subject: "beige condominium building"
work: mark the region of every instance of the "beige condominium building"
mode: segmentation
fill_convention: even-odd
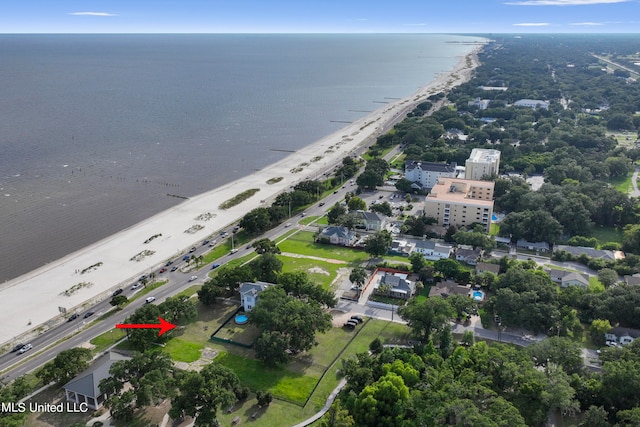
[[[474,148],[465,163],[465,178],[472,180],[479,180],[486,176],[497,175],[498,173],[500,160],[500,151],[493,149],[480,149]]]
[[[438,219],[438,224],[447,227],[453,225],[457,227],[478,223],[483,224],[488,232],[493,210],[493,202],[494,182],[451,178],[440,178],[429,194],[425,199],[424,206],[424,215]]]

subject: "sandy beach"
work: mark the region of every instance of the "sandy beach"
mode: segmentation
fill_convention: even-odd
[[[442,74],[409,97],[386,104],[381,108],[285,158],[281,161],[229,184],[191,198],[176,206],[83,249],[17,278],[0,285],[0,299],[3,303],[3,309],[0,313],[0,344],[12,342],[21,336],[41,333],[65,320],[59,314],[59,306],[69,311],[110,297],[114,289],[130,285],[140,275],[151,271],[195,245],[199,245],[204,239],[238,220],[249,211],[260,206],[268,206],[274,197],[299,181],[320,176],[341,161],[360,145],[373,142],[386,126],[401,120],[416,104],[424,101],[429,96],[468,81],[476,65],[478,48],[461,59],[451,72]],[[258,192],[247,200],[227,210],[219,209],[221,203],[250,188],[260,188]],[[266,182],[274,178],[283,178],[272,185]]]

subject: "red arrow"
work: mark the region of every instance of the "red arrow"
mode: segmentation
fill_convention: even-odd
[[[166,332],[177,327],[177,326],[166,321],[160,317],[158,317],[160,324],[116,324],[116,328],[121,329],[160,329],[158,336],[160,336]]]

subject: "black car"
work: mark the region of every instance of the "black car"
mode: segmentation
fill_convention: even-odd
[[[122,293],[123,293],[123,289],[121,288],[117,289],[113,292],[113,295],[114,297]]]
[[[92,317],[91,316],[95,313],[91,311],[89,312],[87,312],[84,316],[84,318]]]
[[[169,270],[172,272],[176,271],[177,269],[178,271],[178,266],[174,266]]]
[[[353,320],[357,322],[358,323],[362,323],[364,320],[361,316],[357,315],[355,315],[350,317],[350,320]]]
[[[357,323],[349,321],[345,323],[344,326],[345,327],[349,329],[354,329],[357,324]]]
[[[78,318],[79,316],[79,314],[75,313],[73,314],[69,317],[67,321],[70,322]]]
[[[17,343],[11,351],[13,353],[18,351],[24,347],[26,345],[22,343],[19,343],[18,345]]]
[[[166,266],[171,266],[169,265],[173,264],[174,261],[172,260],[168,261],[167,261],[165,265]]]

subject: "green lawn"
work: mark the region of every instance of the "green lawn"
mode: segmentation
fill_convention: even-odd
[[[286,240],[282,241],[278,245],[282,252],[286,252],[295,253],[303,255],[314,256],[322,258],[342,260],[352,264],[359,264],[367,259],[368,255],[364,251],[339,246],[314,243],[314,233],[305,231],[301,231],[293,235]]]
[[[98,354],[102,352],[107,348],[126,336],[126,332],[122,329],[118,329],[114,328],[90,340],[90,343],[96,347],[93,350],[94,354]]]
[[[324,216],[312,216],[306,217],[300,220],[299,223],[303,225],[308,225],[312,223],[314,224],[312,225],[328,225],[328,220],[325,214]]]
[[[349,266],[345,264],[339,264],[305,258],[297,258],[279,255],[278,257],[283,263],[283,272],[291,272],[302,271],[306,272],[312,281],[327,290],[337,276],[337,272],[339,268],[345,268]]]
[[[609,184],[614,187],[619,191],[626,194],[630,193],[633,189],[631,180],[632,178],[632,174],[628,174],[627,176],[610,178],[608,180]]]
[[[205,347],[202,344],[188,341],[181,338],[173,338],[168,342],[164,348],[164,351],[168,353],[174,361],[191,363],[199,359],[201,355],[201,350]]]
[[[596,238],[600,244],[611,242],[622,242],[622,232],[616,228],[610,227],[594,227],[592,231],[592,236]]]

